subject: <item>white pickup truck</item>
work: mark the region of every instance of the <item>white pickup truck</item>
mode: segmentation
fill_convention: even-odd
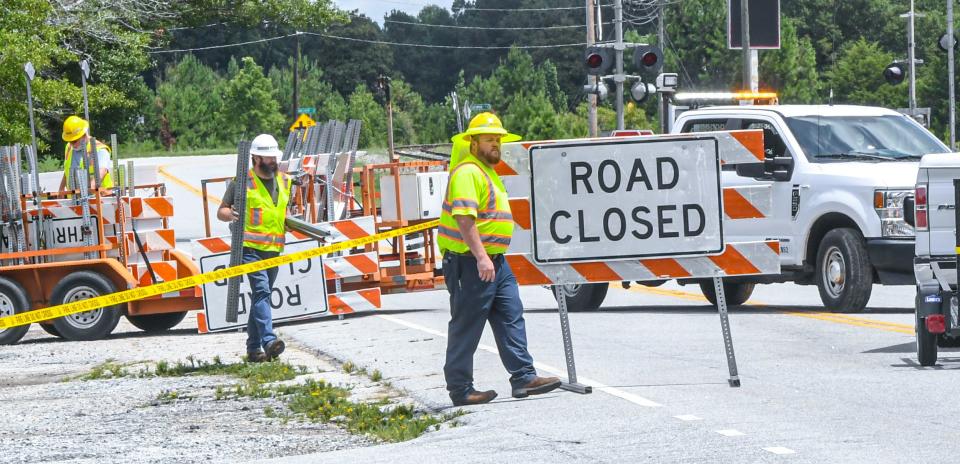
[[[920,159],[925,154],[949,152],[947,147],[917,122],[894,111],[875,107],[835,105],[761,105],[707,107],[683,112],[674,122],[671,133],[750,129],[763,129],[767,159],[762,169],[760,164],[723,167],[722,180],[723,186],[769,185],[773,191],[772,208],[764,218],[724,222],[724,235],[731,241],[780,240],[782,274],[725,280],[725,293],[728,304],[742,304],[748,299],[757,283],[790,282],[817,286],[825,307],[830,311],[855,312],[863,310],[869,299],[873,284],[913,285],[914,228],[903,220],[902,201],[913,193]],[[568,297],[573,296],[587,308],[600,306],[606,287],[582,286],[566,289]],[[713,287],[709,282],[679,282],[699,284],[707,299],[714,300]]]
[[[920,365],[929,366],[937,363],[937,346],[952,347],[960,346],[960,318],[958,314],[957,281],[958,246],[956,197],[960,191],[960,155],[950,153],[925,156],[921,162],[916,182],[916,199],[910,198],[905,202],[905,217],[916,226],[916,254],[914,260],[914,269],[917,283],[916,312],[917,352]]]

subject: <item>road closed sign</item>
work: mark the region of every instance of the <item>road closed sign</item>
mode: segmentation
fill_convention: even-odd
[[[277,278],[270,297],[270,303],[274,322],[323,315],[328,311],[324,269],[320,257],[279,266]],[[246,327],[251,308],[252,292],[247,278],[243,276],[240,286],[240,303],[238,309],[238,321],[234,323],[226,321],[227,280],[217,281],[203,285],[204,305],[208,330],[212,332]],[[202,273],[223,269],[229,266],[230,252],[202,256],[198,261]],[[285,255],[309,249],[315,248],[317,241],[305,240],[289,243],[285,247]]]
[[[582,141],[537,145],[529,149],[532,190],[533,255],[536,262],[545,263],[717,254],[723,251],[722,215],[719,154],[716,140],[708,137],[692,136],[664,140]]]

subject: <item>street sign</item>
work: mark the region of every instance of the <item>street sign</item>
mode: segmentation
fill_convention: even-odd
[[[325,314],[328,310],[324,270],[321,257],[279,267],[277,277],[270,300],[273,318],[275,322]],[[226,280],[203,285],[204,305],[208,330],[212,332],[246,327],[251,307],[252,294],[247,277],[242,279],[240,285],[240,299],[237,322],[226,322],[226,304],[228,285]],[[229,266],[230,252],[202,256],[198,262],[202,273],[223,269]],[[286,244],[285,253],[291,253],[315,248],[317,242],[313,240],[305,240]]]
[[[710,137],[688,137],[681,140],[643,139],[625,139],[621,141],[575,141],[532,146],[529,151],[532,192],[533,259],[539,263],[557,263],[583,261],[623,260],[647,257],[664,257],[719,254],[724,250],[720,181],[720,164],[717,140]]]
[[[300,114],[296,121],[290,126],[290,131],[316,126],[316,122],[306,114]]]
[[[492,105],[487,103],[484,103],[480,104],[474,104],[470,105],[471,111],[475,112],[479,112],[490,111],[492,107]]]
[[[297,109],[297,114],[302,114],[315,115],[317,111],[315,107],[301,107]]]

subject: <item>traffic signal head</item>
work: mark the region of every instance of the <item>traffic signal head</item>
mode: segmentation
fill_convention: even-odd
[[[595,46],[587,47],[584,61],[589,75],[600,76],[605,75],[613,65],[614,59],[609,48]]]
[[[906,75],[906,73],[903,64],[899,63],[893,63],[885,68],[883,72],[883,76],[886,82],[892,85],[896,85],[902,83]]]
[[[663,63],[663,54],[659,47],[651,45],[643,45],[635,48],[634,55],[634,61],[637,68],[643,71],[648,71],[655,72],[659,71]]]

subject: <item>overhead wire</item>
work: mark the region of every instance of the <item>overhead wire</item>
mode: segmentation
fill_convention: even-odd
[[[545,26],[525,27],[496,27],[470,26],[450,25],[425,23],[405,21],[389,20],[384,20],[384,23],[391,23],[417,26],[459,29],[488,30],[542,30],[559,29],[584,28],[587,26],[582,24],[570,25]],[[603,25],[610,25],[614,22],[608,22]]]

